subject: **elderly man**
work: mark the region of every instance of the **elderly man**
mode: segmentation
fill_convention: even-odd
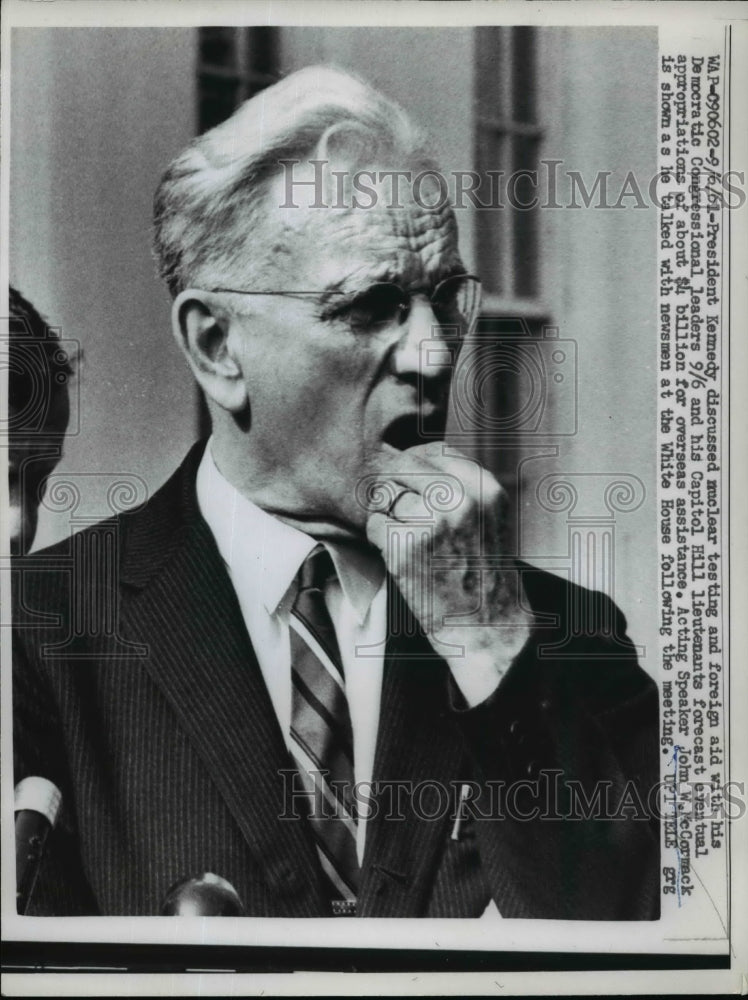
[[[657,775],[657,703],[655,687],[638,666],[619,611],[597,594],[583,623],[575,611],[590,597],[565,581],[502,556],[502,491],[492,476],[443,442],[455,345],[476,319],[479,285],[460,261],[455,218],[434,188],[393,183],[395,170],[419,175],[434,167],[404,112],[353,77],[314,67],[289,77],[240,108],[231,119],[198,139],[168,168],[156,196],[156,253],[172,295],[174,332],[208,403],[214,432],[144,507],[85,533],[21,566],[16,689],[17,779],[38,774],[57,784],[63,808],[42,866],[31,913],[149,914],[173,911],[173,883],[204,872],[203,884],[228,885],[248,916],[477,916],[644,919],[658,914],[658,835],[646,800]]]

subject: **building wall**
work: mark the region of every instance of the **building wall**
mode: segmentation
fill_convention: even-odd
[[[75,391],[80,395],[80,431],[67,438],[64,457],[52,482],[71,481],[81,489],[81,502],[74,512],[48,494],[47,509],[41,511],[37,547],[66,535],[72,520],[97,519],[111,512],[105,496],[111,482],[124,478],[149,494],[165,479],[196,434],[195,394],[191,377],[171,337],[168,294],[156,278],[150,251],[151,199],[162,169],[194,133],[195,105],[194,32],[168,29],[54,29],[15,29],[12,41],[10,251],[10,278],[64,336],[79,341],[82,352]]]
[[[621,483],[617,496],[608,495],[608,503],[625,509],[614,512],[614,595],[629,620],[629,630],[636,644],[649,646],[641,655],[646,668],[656,674],[657,595],[656,418],[657,380],[656,282],[657,212],[653,204],[641,209],[632,197],[622,199],[623,208],[568,208],[543,212],[546,284],[544,293],[560,335],[576,341],[578,366],[576,435],[559,442],[559,457],[540,464],[533,476],[570,472],[581,499],[573,512],[549,513],[530,500],[532,520],[526,539],[526,557],[565,551],[571,519],[609,521],[611,513],[603,495],[607,484]],[[656,30],[644,28],[548,29],[546,62],[551,66],[548,94],[549,128],[543,156],[564,161],[558,171],[580,171],[590,191],[597,171],[609,171],[608,202],[616,203],[627,175],[633,176],[647,199],[647,186],[657,169],[656,129],[658,44]],[[527,500],[535,495],[532,481],[524,492]],[[583,528],[594,535],[606,525]],[[564,203],[564,194],[559,184],[559,202]]]
[[[151,493],[177,463],[196,432],[195,395],[189,374],[169,336],[168,297],[154,276],[149,252],[151,197],[162,168],[193,134],[195,111],[195,32],[183,29],[90,30],[17,30],[13,42],[11,213],[11,278],[67,336],[79,339],[84,353],[79,376],[81,432],[68,441],[60,476],[88,474],[78,518],[108,514],[101,487],[116,473],[138,475]],[[645,498],[636,511],[615,514],[615,563],[612,587],[594,571],[590,580],[614,590],[638,642],[655,635],[654,401],[655,355],[655,210],[634,210],[554,209],[541,212],[542,302],[562,337],[574,340],[578,355],[577,433],[554,442],[558,454],[525,463],[520,501],[522,555],[564,573],[569,570],[569,511],[550,511],[537,501],[536,485],[549,474],[573,475],[573,482],[599,489],[604,477],[634,475],[644,483]],[[564,161],[560,171],[578,170],[590,185],[597,170],[611,170],[611,191],[629,171],[648,179],[655,171],[656,34],[646,29],[544,29],[539,67],[547,128],[543,156]],[[473,167],[473,35],[471,29],[310,28],[284,28],[281,47],[284,72],[322,61],[354,70],[404,105],[430,131],[438,157],[448,170]],[[473,248],[473,219],[469,210],[460,214],[461,243],[467,267],[481,270]],[[70,512],[54,515],[44,512],[38,545],[68,532]],[[603,499],[585,496],[585,512],[611,515]]]

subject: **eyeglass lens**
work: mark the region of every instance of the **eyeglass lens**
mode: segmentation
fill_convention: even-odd
[[[396,323],[401,324],[406,320],[411,308],[411,296],[395,283],[376,283],[355,297],[346,309],[347,319],[353,329],[360,332],[376,331]],[[456,275],[446,279],[437,286],[430,298],[432,308],[438,322],[442,325],[459,327],[461,333],[467,333],[477,316],[480,287],[479,281],[471,275]]]

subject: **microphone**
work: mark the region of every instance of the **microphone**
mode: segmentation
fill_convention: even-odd
[[[185,878],[173,884],[162,901],[161,916],[189,916],[193,917],[216,916],[244,916],[244,909],[240,898],[234,887],[225,879],[208,871],[199,875]]]
[[[58,817],[63,795],[54,783],[40,776],[31,776],[21,780],[15,787],[14,796],[16,850],[16,901],[18,914],[26,914],[41,866],[47,839]]]

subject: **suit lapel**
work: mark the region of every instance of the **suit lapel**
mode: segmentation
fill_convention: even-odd
[[[418,916],[423,910],[453,811],[454,783],[460,776],[460,766],[464,753],[461,737],[448,717],[447,692],[448,666],[430,647],[398,590],[390,581],[388,600],[388,639],[386,648],[378,739],[374,769],[376,815],[368,821],[366,854],[363,867],[359,911],[361,916]],[[404,786],[398,798],[394,782]]]
[[[194,496],[194,473],[200,457],[193,452],[180,472],[126,528],[122,577],[125,584],[121,617],[126,633],[148,643],[146,668],[162,690],[217,786],[273,888],[305,882],[309,891],[293,893],[288,915],[316,915],[325,912],[319,882],[309,875],[317,871],[316,855],[305,822],[278,819],[291,812],[288,792],[291,782],[283,780],[278,770],[293,767],[244,624],[237,598],[207,525],[199,515]],[[159,536],[159,545],[148,545],[148,539]],[[165,529],[167,517],[173,530]]]
[[[308,890],[291,893],[287,916],[325,915],[327,911],[314,846],[306,823],[278,819],[293,813],[279,769],[294,770],[230,581],[211,534],[197,507],[194,483],[204,444],[196,445],[181,468],[146,507],[122,517],[122,624],[126,635],[148,644],[147,670],[163,692],[235,818],[251,850],[276,890],[285,882],[306,884]],[[422,912],[453,810],[453,782],[459,778],[464,745],[447,712],[447,664],[432,651],[398,590],[391,583],[388,598],[388,631],[374,777],[384,788],[376,797],[377,815],[369,820],[359,906],[361,916],[414,916]],[[399,800],[391,797],[395,782],[408,782]]]

